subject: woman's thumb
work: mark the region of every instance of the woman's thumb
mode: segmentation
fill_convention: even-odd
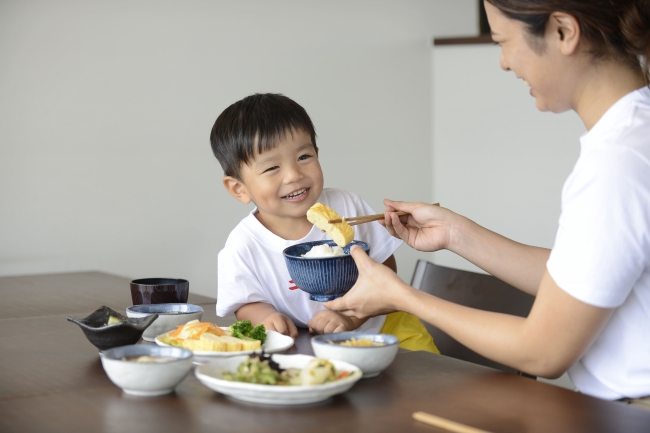
[[[368,256],[363,248],[358,246],[354,246],[350,248],[350,254],[354,260],[358,268],[365,266],[373,260]]]

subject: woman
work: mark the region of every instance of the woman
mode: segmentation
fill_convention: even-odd
[[[427,204],[386,201],[385,225],[389,232],[420,251],[448,249],[521,290],[537,297],[528,318],[481,311],[457,305],[418,291],[402,282],[394,273],[369,259],[359,248],[352,253],[361,273],[357,283],[345,297],[325,304],[329,308],[362,318],[399,310],[415,314],[482,355],[534,375],[553,378],[567,371],[579,391],[605,399],[637,399],[650,396],[650,102],[649,75],[650,53],[650,1],[568,0],[489,0],[485,3],[494,41],[501,46],[501,67],[527,82],[539,110],[558,112],[574,109],[588,129],[581,139],[581,154],[563,189],[560,224],[553,250],[524,245],[502,237],[449,210]],[[394,211],[407,211],[409,217],[398,217]],[[639,61],[639,54],[646,54],[642,66]]]

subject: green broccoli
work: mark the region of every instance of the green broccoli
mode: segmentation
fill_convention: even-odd
[[[258,324],[260,325],[255,326],[250,332],[248,336],[253,339],[260,340],[262,344],[264,344],[266,337],[266,333],[265,326],[262,324]]]
[[[250,333],[252,329],[252,325],[251,321],[247,320],[243,320],[237,322],[230,326],[230,329],[233,337],[240,338],[247,337]]]
[[[237,322],[230,326],[231,336],[238,338],[248,338],[258,340],[263,344],[264,344],[266,337],[266,331],[264,325],[260,324],[252,328],[252,322],[248,320],[243,320]]]

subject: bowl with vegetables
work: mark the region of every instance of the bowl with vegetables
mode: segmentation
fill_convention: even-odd
[[[392,363],[399,349],[399,341],[396,336],[388,334],[376,334],[353,331],[314,336],[311,340],[312,347],[316,356],[329,359],[345,361],[357,366],[362,370],[364,379],[377,376]]]
[[[80,319],[72,316],[67,317],[67,320],[77,324],[81,329],[88,340],[101,351],[103,351],[114,347],[134,344],[139,341],[143,333],[157,318],[159,314],[153,314],[140,318],[129,318],[106,306],[102,306],[88,316]]]
[[[153,342],[156,336],[161,335],[193,320],[201,320],[204,311],[203,308],[197,305],[182,303],[168,303],[164,304],[145,304],[129,306],[126,310],[126,315],[130,318],[141,318],[153,314],[158,314],[158,318],[145,330],[142,336],[144,340]]]
[[[306,355],[254,354],[249,356],[240,356],[229,358],[222,358],[196,368],[195,375],[206,386],[222,394],[239,400],[270,405],[298,405],[320,402],[350,389],[361,377],[361,370],[354,365],[341,361],[322,359]]]
[[[110,380],[127,394],[141,396],[156,396],[171,393],[189,372],[192,367],[193,355],[191,351],[185,349],[172,347],[163,347],[147,344],[138,344],[112,348],[104,352],[101,358],[102,365]]]

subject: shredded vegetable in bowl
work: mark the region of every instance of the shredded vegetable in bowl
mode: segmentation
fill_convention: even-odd
[[[353,337],[351,339],[340,342],[329,341],[330,344],[336,344],[344,346],[360,347],[384,346],[386,344],[378,342],[374,342],[371,338],[365,338],[357,339]]]

